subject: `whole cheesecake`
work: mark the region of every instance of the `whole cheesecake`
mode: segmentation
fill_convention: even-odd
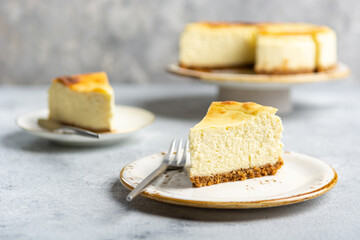
[[[179,64],[183,67],[193,69],[212,69],[254,66],[255,73],[274,74],[281,74],[304,73],[329,70],[336,67],[337,61],[336,35],[334,31],[327,27],[303,23],[259,23],[255,24],[245,23],[207,22],[188,23],[180,37],[179,50]]]
[[[48,92],[49,96],[49,119],[61,122],[70,125],[86,129],[97,132],[106,132],[114,130],[114,92],[108,81],[107,76],[105,72],[98,72],[67,76],[62,76],[54,79]]]
[[[274,175],[283,164],[282,155],[282,151],[283,145],[281,141],[283,127],[280,118],[275,115],[277,109],[260,105],[255,103],[242,103],[231,101],[213,102],[203,120],[190,130],[189,138],[190,144],[191,166],[189,171],[190,179],[194,187],[199,187],[263,176]]]

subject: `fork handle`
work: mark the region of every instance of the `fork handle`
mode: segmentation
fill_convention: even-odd
[[[99,135],[97,133],[83,129],[75,127],[69,126],[63,126],[62,129],[72,130],[75,134],[83,136],[95,138],[99,138]]]
[[[148,176],[139,184],[127,195],[126,200],[130,202],[131,201],[138,195],[142,192],[142,190],[152,183],[155,180],[162,174],[167,170],[168,166],[167,164],[162,164]]]

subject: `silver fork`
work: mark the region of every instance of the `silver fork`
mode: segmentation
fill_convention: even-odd
[[[72,133],[83,136],[96,138],[100,138],[99,134],[96,133],[91,131],[63,124],[55,121],[54,120],[44,119],[38,119],[38,125],[50,131],[55,132],[63,131]]]
[[[142,192],[144,188],[145,188],[153,182],[162,174],[168,170],[176,170],[183,169],[186,163],[187,157],[187,151],[189,144],[187,140],[184,148],[182,151],[182,142],[181,138],[178,144],[177,150],[175,153],[174,151],[177,144],[177,139],[173,139],[168,152],[165,156],[161,165],[148,176],[130,192],[126,198],[127,201],[131,201],[138,195]]]

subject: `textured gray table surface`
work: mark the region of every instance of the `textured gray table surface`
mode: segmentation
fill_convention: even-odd
[[[1,87],[0,94],[0,239],[187,239],[222,238],[257,239],[357,239],[360,233],[360,209],[358,200],[360,196],[360,87],[344,81],[295,87],[293,93],[295,108],[293,113],[283,117],[285,149],[299,152],[319,158],[333,166],[339,174],[339,181],[333,190],[318,198],[299,204],[275,208],[252,210],[222,210],[200,209],[169,205],[139,197],[129,204],[124,199],[128,192],[121,184],[118,179],[119,172],[125,164],[144,156],[166,150],[172,137],[185,137],[191,127],[203,117],[209,104],[216,96],[216,90],[214,86],[191,83],[131,86],[120,85],[115,87],[117,103],[142,107],[155,113],[158,117],[154,124],[142,130],[132,137],[116,145],[94,148],[71,148],[58,145],[29,135],[19,130],[13,121],[17,115],[36,109],[46,107],[46,87]]]

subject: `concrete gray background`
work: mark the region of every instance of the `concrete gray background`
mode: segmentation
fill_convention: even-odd
[[[32,84],[47,83],[54,77],[60,75],[103,70],[108,73],[112,83],[116,82],[139,83],[180,81],[180,79],[164,72],[165,65],[177,60],[177,52],[178,36],[187,22],[204,20],[273,21],[303,21],[329,25],[338,32],[339,59],[350,66],[353,70],[352,81],[360,74],[360,56],[359,52],[360,32],[360,1],[352,0],[305,0],[299,1],[265,0],[162,0],[79,0],[75,1],[57,0],[2,0],[0,6],[0,83],[13,84]]]

